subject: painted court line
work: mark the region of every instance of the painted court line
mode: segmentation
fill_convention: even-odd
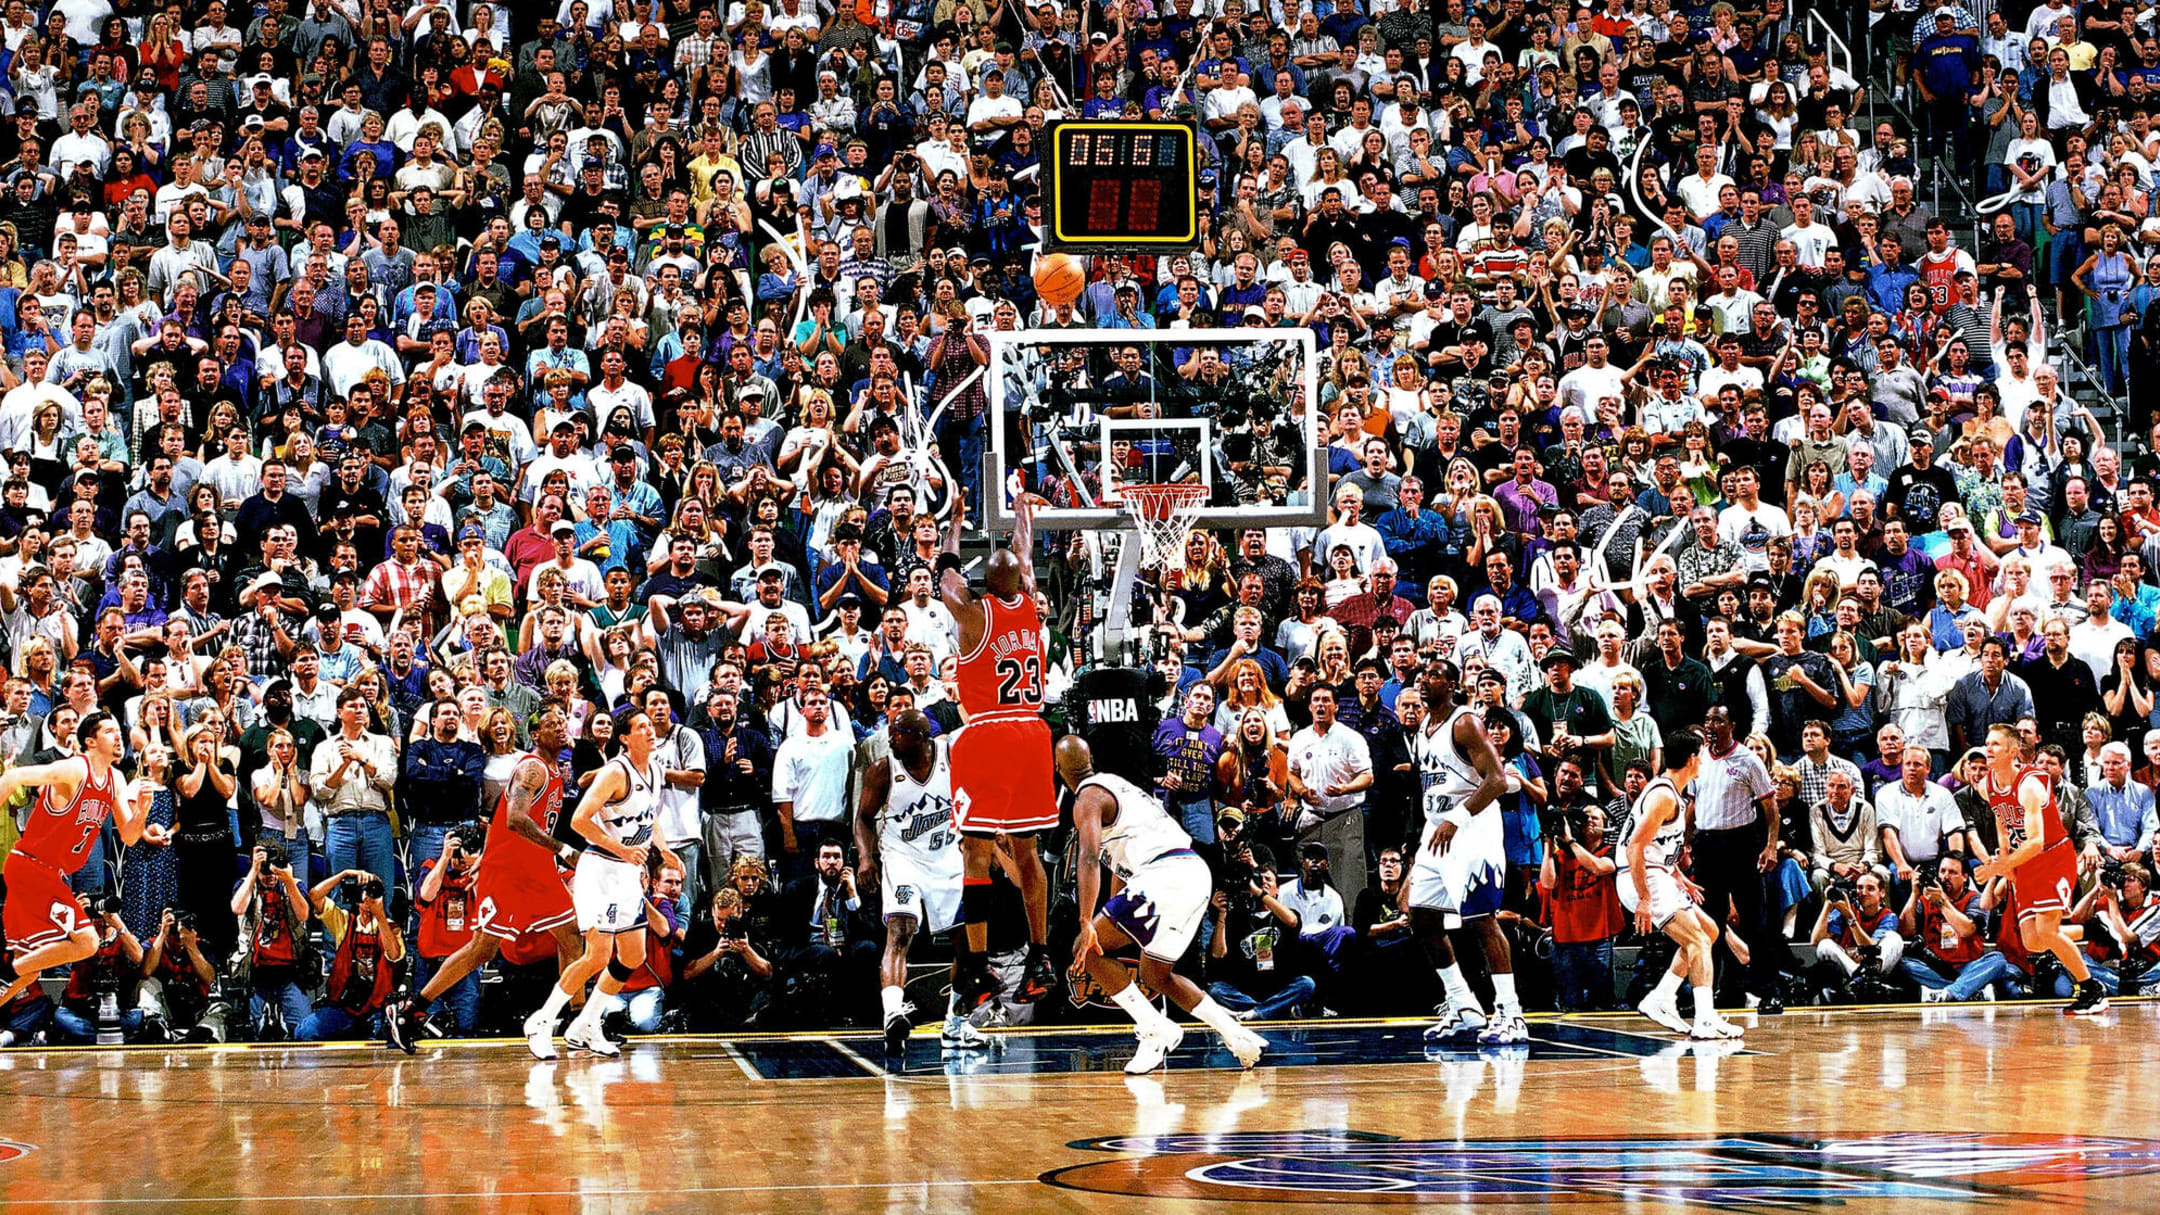
[[[732,1042],[722,1042],[723,1050],[747,1078],[755,1082],[765,1082],[766,1078],[747,1060],[738,1046]]]
[[[860,1066],[873,1076],[883,1078],[890,1074],[886,1068],[870,1060],[852,1048],[833,1037],[823,1037],[818,1040],[829,1046],[836,1052]]]

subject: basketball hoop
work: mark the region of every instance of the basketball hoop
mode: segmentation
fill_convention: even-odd
[[[1128,484],[1120,487],[1122,506],[1133,523],[1139,544],[1140,564],[1147,569],[1163,569],[1181,557],[1184,543],[1193,528],[1195,519],[1210,497],[1208,487],[1197,483],[1178,484]]]

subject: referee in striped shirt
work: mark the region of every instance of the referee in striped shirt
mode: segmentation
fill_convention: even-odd
[[[1727,900],[1738,914],[1740,934],[1751,952],[1747,987],[1760,997],[1759,1012],[1774,1014],[1782,1011],[1780,969],[1774,951],[1786,948],[1769,930],[1764,908],[1764,877],[1776,863],[1775,788],[1759,757],[1737,742],[1729,708],[1713,704],[1704,719],[1708,743],[1694,783],[1695,827],[1693,854],[1704,905],[1714,921],[1725,924]]]

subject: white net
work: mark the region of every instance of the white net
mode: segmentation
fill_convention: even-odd
[[[1122,486],[1120,493],[1122,506],[1133,523],[1135,538],[1139,545],[1140,564],[1146,569],[1159,570],[1180,558],[1184,544],[1201,509],[1207,505],[1209,494],[1206,486],[1195,484],[1142,484]]]

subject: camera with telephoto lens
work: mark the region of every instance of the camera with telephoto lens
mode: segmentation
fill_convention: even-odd
[[[1541,832],[1545,838],[1560,842],[1571,842],[1582,837],[1587,831],[1587,815],[1582,809],[1573,807],[1557,808],[1542,807],[1537,810]]]
[[[1942,885],[1938,861],[1929,861],[1921,864],[1915,868],[1914,885],[1920,889],[1940,889]]]
[[[93,919],[98,919],[108,915],[118,913],[121,909],[121,901],[117,896],[107,891],[100,890],[82,897],[82,902],[89,917]]]
[[[2102,861],[2099,868],[2098,880],[2102,885],[2112,889],[2121,889],[2125,876],[2124,862],[2110,859]]]
[[[747,937],[747,925],[743,917],[738,915],[731,918],[719,927],[719,935],[722,940],[735,941],[745,941]]]
[[[379,899],[383,896],[385,888],[381,878],[369,874],[365,879],[357,877],[347,877],[340,884],[341,894],[346,901],[355,903],[369,899]]]
[[[272,838],[265,838],[258,841],[256,846],[264,852],[264,865],[266,870],[289,867],[290,861],[289,855],[282,841]]]
[[[165,911],[172,916],[174,928],[178,931],[199,931],[199,923],[195,912],[189,909],[177,907],[169,907]]]

